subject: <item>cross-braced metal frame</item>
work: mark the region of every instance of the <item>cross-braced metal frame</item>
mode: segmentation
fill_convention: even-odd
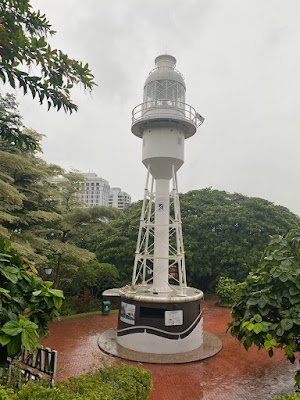
[[[132,287],[134,289],[138,285],[148,286],[152,283],[155,272],[154,239],[155,231],[155,200],[154,183],[155,179],[151,176],[150,190],[149,191],[150,171],[150,166],[148,166],[148,171],[146,181],[143,203],[141,213],[139,230],[136,249],[132,280]],[[168,282],[162,282],[173,290],[177,290],[176,285],[180,292],[187,287],[186,279],[185,258],[182,230],[179,196],[178,191],[177,176],[173,165],[172,168],[172,189],[170,193],[170,211],[168,229],[169,238],[162,238],[169,246],[168,278]]]

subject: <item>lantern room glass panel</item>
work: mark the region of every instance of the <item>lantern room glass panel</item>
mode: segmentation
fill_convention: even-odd
[[[150,82],[145,86],[144,91],[144,103],[147,103],[146,108],[154,107],[165,106],[180,108],[184,109],[185,97],[185,89],[183,85],[176,81],[170,80],[159,80]]]

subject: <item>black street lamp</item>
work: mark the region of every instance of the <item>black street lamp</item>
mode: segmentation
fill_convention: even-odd
[[[52,268],[49,264],[48,266],[44,267],[44,271],[47,276],[50,276],[52,272]]]

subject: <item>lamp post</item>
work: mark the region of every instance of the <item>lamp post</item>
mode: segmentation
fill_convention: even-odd
[[[52,274],[52,270],[53,270],[51,266],[49,265],[43,268],[45,273],[48,277]]]

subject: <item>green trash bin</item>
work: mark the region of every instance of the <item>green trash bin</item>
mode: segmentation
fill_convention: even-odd
[[[102,304],[102,314],[104,315],[108,315],[110,312],[111,306],[111,302],[109,301],[103,301]]]

